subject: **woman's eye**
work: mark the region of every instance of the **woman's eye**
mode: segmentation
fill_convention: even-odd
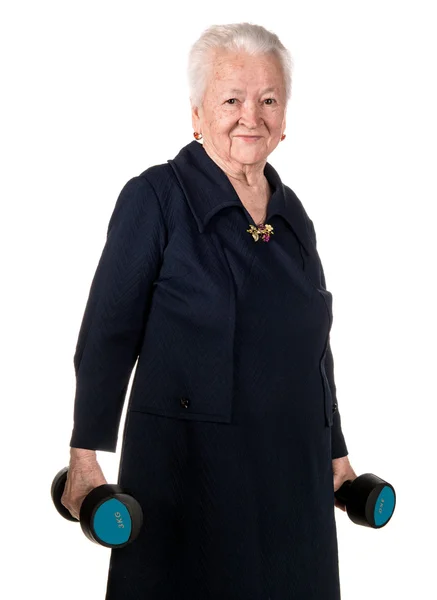
[[[272,102],[267,105],[271,105],[276,102],[276,100],[272,98],[269,98],[264,100],[264,102],[266,102],[270,101]],[[227,100],[226,99],[226,103],[231,103],[229,104],[234,105],[234,102],[232,102],[237,100],[236,98],[232,98]]]

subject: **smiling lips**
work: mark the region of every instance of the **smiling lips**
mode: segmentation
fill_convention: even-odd
[[[261,136],[246,136],[240,135],[242,136],[235,136],[238,137],[245,141],[249,142],[253,142],[259,140],[257,139],[261,139]]]

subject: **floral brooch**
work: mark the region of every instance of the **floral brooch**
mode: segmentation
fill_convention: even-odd
[[[245,230],[250,233],[255,241],[261,239],[265,242],[268,242],[270,240],[270,236],[274,234],[273,227],[268,224],[259,224],[258,226],[250,225],[250,229]]]

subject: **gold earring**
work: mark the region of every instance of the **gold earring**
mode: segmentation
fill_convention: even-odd
[[[201,137],[203,137],[201,133],[195,132],[193,134],[196,140],[199,140],[203,138]]]

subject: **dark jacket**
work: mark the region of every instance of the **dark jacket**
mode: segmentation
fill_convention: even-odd
[[[129,180],[120,193],[108,225],[107,239],[93,279],[79,334],[74,360],[77,385],[74,406],[74,425],[70,446],[115,452],[121,415],[131,373],[138,358],[129,401],[129,409],[151,414],[172,416],[181,419],[230,423],[232,419],[233,337],[235,322],[235,293],[227,262],[214,231],[214,219],[224,207],[242,204],[228,178],[217,165],[202,155],[202,146],[193,140],[174,160],[148,168],[140,175]],[[308,277],[324,296],[332,318],[332,297],[326,286],[322,265],[316,249],[316,237],[313,224],[295,193],[282,182],[274,168],[267,162],[265,172],[278,188],[269,205],[269,216],[280,215],[298,238]],[[326,424],[332,427],[332,459],[347,455],[336,395],[333,359],[328,337],[320,363],[320,374],[324,386]],[[208,168],[199,170],[198,163],[208,160]]]

